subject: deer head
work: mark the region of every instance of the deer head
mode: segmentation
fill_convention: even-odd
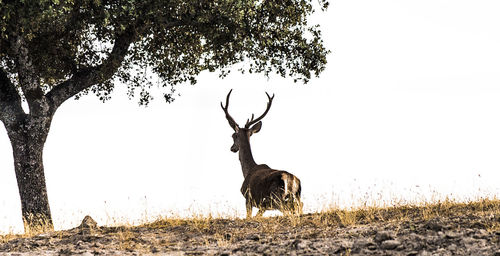
[[[269,110],[271,106],[274,95],[274,93],[272,97],[266,92],[268,99],[267,108],[261,116],[254,120],[254,115],[253,113],[251,119],[247,119],[247,121],[244,127],[240,127],[234,120],[228,112],[229,100],[232,90],[232,88],[227,95],[226,99],[226,103],[225,107],[221,101],[221,106],[225,114],[230,126],[234,131],[233,135],[232,135],[234,143],[231,147],[231,152],[238,152],[243,143],[248,144],[250,136],[260,131],[262,124],[261,120],[265,117]]]

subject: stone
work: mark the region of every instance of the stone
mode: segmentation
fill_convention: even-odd
[[[425,224],[425,228],[435,231],[439,231],[443,230],[443,226],[442,222],[439,218],[435,218],[430,220]]]
[[[93,233],[94,231],[98,229],[97,224],[97,222],[87,215],[88,216],[85,216],[81,223],[79,227],[80,231],[81,234],[85,235],[89,235]]]
[[[468,246],[473,244],[476,243],[476,239],[469,237],[463,237],[461,240],[464,245]]]
[[[472,223],[471,227],[475,229],[482,229],[486,228],[486,225],[484,223],[477,221],[473,223]]]
[[[396,240],[386,240],[382,242],[380,247],[385,250],[391,250],[396,249],[402,243]]]
[[[473,238],[480,239],[482,239],[488,236],[489,235],[489,231],[488,233],[485,229],[479,229],[473,236]]]
[[[375,242],[380,243],[384,241],[393,239],[394,238],[394,234],[392,232],[386,231],[380,231],[379,233],[378,231],[374,238]]]
[[[456,251],[457,249],[458,248],[456,244],[452,244],[448,246],[447,249],[449,251]]]
[[[94,256],[94,254],[89,252],[86,252],[79,254],[79,256]]]
[[[294,240],[291,244],[292,248],[296,250],[303,250],[307,248],[308,248],[308,244],[307,241],[298,239]]]
[[[453,231],[449,231],[445,233],[445,238],[450,239],[460,238],[459,237],[463,234]]]
[[[258,241],[260,240],[260,236],[257,234],[253,234],[248,236],[245,238],[248,240]]]
[[[372,250],[376,249],[377,248],[374,242],[369,238],[360,238],[355,241],[354,242],[352,246],[352,252],[358,252],[366,248]]]
[[[334,241],[333,244],[332,249],[333,247],[333,252],[336,254],[343,253],[347,251],[350,251],[353,246],[353,242],[346,240],[341,240],[339,241]]]
[[[93,229],[97,227],[97,223],[93,218],[88,215],[86,216],[85,216],[81,223],[80,228],[84,228]]]
[[[421,251],[418,255],[419,256],[432,256],[432,253],[429,252],[425,250]]]

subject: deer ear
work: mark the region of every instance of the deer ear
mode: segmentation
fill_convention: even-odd
[[[254,125],[250,128],[251,134],[253,134],[259,132],[262,126],[262,122],[260,121]]]

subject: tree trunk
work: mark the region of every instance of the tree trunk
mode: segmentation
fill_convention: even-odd
[[[23,221],[26,233],[31,232],[54,230],[48,199],[43,164],[43,149],[49,130],[52,116],[34,117],[28,114],[18,116],[12,126],[6,125],[7,130],[12,146],[14,158],[15,170],[21,202]]]

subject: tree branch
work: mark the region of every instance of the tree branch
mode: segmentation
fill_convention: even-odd
[[[117,36],[112,50],[107,59],[103,61],[103,63],[97,66],[80,69],[80,70],[73,74],[71,78],[55,86],[46,96],[50,103],[53,111],[59,107],[63,102],[80,92],[94,85],[107,80],[113,76],[121,65],[126,55],[127,55],[129,46],[137,39],[138,34],[134,27],[132,26],[127,28],[124,32]]]
[[[12,37],[12,48],[16,57],[14,61],[16,65],[16,70],[18,74],[20,87],[28,103],[31,114],[38,115],[42,115],[46,114],[48,107],[45,100],[44,93],[40,85],[40,82],[37,76],[30,57],[29,54],[24,37],[19,34],[15,33]]]
[[[128,26],[121,34],[117,35],[113,48],[107,59],[100,65],[91,67],[82,68],[74,73],[71,78],[57,85],[45,95],[51,107],[52,111],[54,111],[65,101],[82,91],[89,88],[94,85],[105,81],[109,79],[117,72],[128,52],[130,45],[136,41],[151,25],[147,23],[147,19],[152,17],[141,17],[136,23]],[[171,28],[182,25],[189,24],[189,22],[185,20],[172,20],[168,21],[163,21],[164,28]]]
[[[8,125],[13,122],[14,117],[24,112],[21,105],[21,98],[18,93],[14,85],[10,80],[7,74],[3,68],[0,68],[0,121],[4,122],[5,125]]]

